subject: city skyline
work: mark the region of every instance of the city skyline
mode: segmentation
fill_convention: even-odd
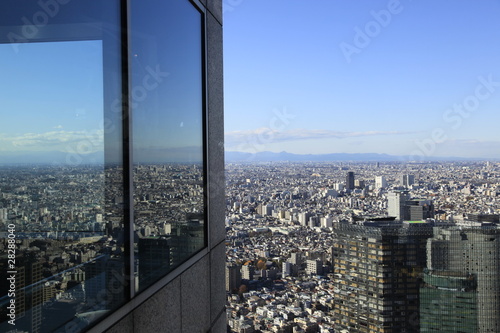
[[[313,2],[255,1],[224,1],[225,145],[226,151],[259,152],[266,151],[302,154],[355,153],[380,153],[418,157],[433,157],[498,158],[500,139],[495,132],[499,115],[496,111],[500,105],[500,72],[497,68],[499,50],[498,43],[500,23],[496,18],[500,12],[499,1],[440,3],[427,1]],[[259,17],[259,24],[253,24],[254,17]]]
[[[407,163],[403,169],[392,163],[341,162],[238,163],[227,163],[226,170],[227,295],[228,323],[232,332],[256,331],[365,332],[426,332],[431,331],[498,332],[498,302],[500,290],[498,282],[499,234],[500,162],[461,161],[423,164]]]

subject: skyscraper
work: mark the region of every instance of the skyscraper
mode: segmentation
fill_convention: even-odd
[[[387,187],[387,182],[385,176],[376,176],[375,179],[375,189],[382,189]]]
[[[355,188],[354,179],[354,172],[350,171],[346,173],[346,189],[349,190],[353,190]]]
[[[169,271],[172,264],[171,248],[170,239],[166,237],[150,237],[146,238],[140,238],[138,244],[139,251],[140,255],[138,259],[140,264],[139,267],[140,272],[139,277],[139,288],[149,285],[154,282],[160,277],[162,272]]]
[[[415,176],[410,174],[404,174],[400,176],[400,183],[403,187],[407,188],[412,185],[414,184],[414,182]]]
[[[384,222],[363,222],[356,224],[340,223],[337,228],[338,240],[333,249],[334,274],[336,278],[336,285],[340,290],[334,294],[335,309],[335,322],[340,331],[344,329],[350,332],[418,332],[419,326],[418,320],[419,304],[419,276],[425,266],[425,245],[427,238],[432,237],[432,225],[428,223],[408,223]]]
[[[471,333],[478,332],[477,278],[472,274],[447,271],[432,271],[426,270],[423,275],[423,284],[420,290],[420,332],[456,332]]]
[[[463,332],[500,332],[500,265],[500,228],[490,227],[470,227],[466,228],[454,227],[447,229],[437,229],[433,238],[429,239],[427,245],[427,272],[423,279],[426,283],[420,292],[424,300],[421,305],[421,317],[422,327],[430,331],[444,331],[449,330],[450,325],[455,325]],[[447,317],[447,320],[435,322],[441,317]]]
[[[241,272],[241,267],[238,265],[233,265],[231,266],[226,266],[226,290],[227,292],[231,292],[238,288],[241,284],[242,275]]]
[[[410,199],[410,195],[409,195],[408,191],[397,191],[388,193],[388,215],[396,217],[397,220],[403,220],[405,216],[405,205],[406,201]]]

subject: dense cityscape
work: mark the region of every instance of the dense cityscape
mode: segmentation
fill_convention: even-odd
[[[498,279],[500,251],[499,222],[500,163],[463,161],[442,163],[348,162],[296,162],[227,163],[226,168],[226,279],[228,331],[239,332],[494,332],[499,328],[500,283]],[[73,318],[64,328],[77,329],[124,302],[124,242],[123,225],[125,196],[122,192],[122,168],[116,167],[83,166],[79,167],[27,166],[23,167],[4,167],[0,181],[1,197],[0,220],[5,230],[15,225],[16,243],[16,309],[18,328],[28,332],[50,331]],[[134,235],[135,258],[134,279],[137,289],[144,289],[205,245],[202,171],[197,164],[138,165],[133,171],[135,220]],[[7,311],[8,285],[3,285],[2,311]],[[8,279],[8,261],[2,259],[2,279]],[[1,247],[6,259],[9,237],[5,236]],[[111,294],[108,285],[120,285]]]
[[[228,329],[233,332],[426,332],[438,331],[461,332],[496,332],[500,330],[498,313],[500,286],[498,281],[500,244],[497,226],[499,219],[500,166],[497,162],[400,163],[378,162],[354,163],[230,163],[226,165],[227,183],[226,213],[227,247],[226,280]]]

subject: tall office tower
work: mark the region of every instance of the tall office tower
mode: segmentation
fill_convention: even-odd
[[[26,314],[29,309],[27,309],[26,304],[27,299],[26,292],[27,286],[25,278],[26,276],[25,269],[24,265],[19,265],[16,269],[17,274],[15,283],[16,287],[15,311],[16,319],[16,323],[19,323]],[[6,279],[11,277],[9,272],[10,272],[8,261],[8,256],[4,255],[0,260],[0,281],[6,281],[0,284],[0,295],[7,295],[9,291],[10,287],[10,281]],[[9,318],[7,314],[11,311],[7,307],[8,305],[5,301],[0,308],[0,315],[4,318]]]
[[[308,225],[310,228],[314,228],[318,226],[319,226],[320,218],[317,216],[312,216],[309,218]]]
[[[307,260],[306,263],[306,273],[312,275],[318,275],[323,273],[323,264],[321,260],[317,259],[313,260]]]
[[[410,198],[408,191],[396,191],[388,193],[388,215],[396,217],[397,220],[403,220],[405,216],[405,204]]]
[[[292,276],[292,270],[293,264],[289,262],[283,262],[282,265],[282,276],[284,277],[288,276]]]
[[[43,280],[43,267],[42,263],[38,262],[35,257],[30,254],[23,258],[17,257],[18,268],[16,266],[15,283],[15,294],[16,328],[22,331],[35,332],[33,333],[42,332],[42,326],[43,296],[43,291],[44,283],[40,280]],[[0,314],[8,318],[6,314],[7,305],[0,310]],[[8,289],[11,283],[2,283],[2,288]],[[10,275],[0,274],[0,277],[4,278],[6,282],[11,282],[5,279]],[[9,266],[0,265],[0,268],[5,268]],[[2,273],[7,273],[7,269]]]
[[[170,248],[170,262],[173,268],[177,266],[188,258],[195,250],[200,248],[200,246],[204,241],[204,237],[205,233],[203,220],[189,219],[188,222],[183,222],[173,223],[171,236],[169,240]]]
[[[303,262],[303,253],[301,252],[292,252],[288,261],[291,263],[295,265],[301,266]]]
[[[43,283],[40,281],[44,279],[43,272],[43,267],[42,263],[38,262],[32,254],[29,254],[21,260],[22,265],[24,269],[24,278],[21,277],[20,282],[24,283],[24,286],[18,283],[17,278],[20,274],[16,274],[16,304],[17,302],[18,296],[24,296],[24,302],[25,316],[21,324],[18,320],[16,324],[30,332],[36,333],[41,332],[42,320],[43,294]],[[24,292],[17,293],[22,290]]]
[[[106,263],[106,279],[105,281],[107,290],[110,290],[111,294],[112,295],[108,295],[107,301],[110,307],[112,308],[116,307],[125,303],[125,298],[123,294],[119,293],[113,293],[117,285],[123,284],[124,280],[124,271],[125,269],[123,261],[119,260],[116,256],[111,256]]]
[[[344,184],[340,183],[336,183],[333,185],[334,189],[334,190],[338,191],[342,191],[344,188]]]
[[[338,239],[333,248],[333,256],[335,283],[339,291],[334,294],[334,308],[336,328],[338,332],[345,330],[349,332],[419,332],[419,285],[421,272],[425,266],[425,245],[428,238],[432,236],[432,225],[428,223],[400,223],[382,221],[378,222],[362,222],[358,224],[339,223],[336,230]]]
[[[385,176],[376,176],[375,179],[375,188],[378,189],[383,189],[387,187],[387,182]]]
[[[307,226],[309,221],[309,219],[312,215],[311,213],[307,212],[303,212],[298,214],[298,220],[301,226]]]
[[[346,189],[349,190],[353,190],[355,188],[354,179],[354,172],[350,171],[346,173]]]
[[[231,292],[236,289],[241,285],[241,277],[242,279],[241,270],[241,266],[239,265],[233,265],[231,266],[226,266],[226,291]]]
[[[414,175],[408,174],[404,174],[400,176],[400,182],[401,186],[408,187],[414,184]]]
[[[427,247],[427,270],[424,276],[425,285],[421,288],[420,293],[422,300],[420,308],[422,328],[427,332],[437,331],[484,332],[500,332],[500,257],[500,230],[496,227],[476,227],[462,228],[455,227],[446,229],[436,229],[434,237],[428,240]]]
[[[253,280],[254,271],[254,267],[249,265],[245,265],[241,267],[242,278],[248,280]]]
[[[272,210],[273,212],[274,206],[271,204],[269,204],[265,206],[265,212],[261,215],[271,216],[272,214]]]
[[[161,237],[143,238],[139,238],[138,247],[140,255],[139,258],[139,288],[141,289],[157,280],[159,277],[159,273],[163,271],[168,271],[173,264],[171,254],[171,245],[170,238],[165,237]]]
[[[94,260],[85,264],[83,268],[85,276],[85,298],[89,304],[98,302],[98,296],[101,291],[106,288],[106,282],[105,273],[106,262],[108,259],[108,255],[100,255]]]
[[[328,215],[326,216],[321,218],[320,220],[320,224],[322,228],[331,228],[333,225],[333,218]]]

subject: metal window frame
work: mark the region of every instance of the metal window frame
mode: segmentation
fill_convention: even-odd
[[[208,95],[207,72],[207,8],[198,0],[187,0],[201,13],[202,59],[202,102],[203,108],[202,112],[203,132],[203,173],[205,231],[205,247],[193,255],[188,259],[149,287],[139,293],[135,290],[134,275],[134,253],[133,249],[134,229],[133,190],[133,160],[131,139],[132,135],[132,123],[130,105],[131,88],[130,83],[129,50],[130,40],[129,29],[131,0],[120,0],[121,33],[122,91],[124,97],[122,101],[123,133],[123,165],[124,187],[124,200],[127,204],[124,213],[125,252],[129,256],[125,256],[125,274],[128,285],[125,290],[127,302],[117,309],[108,314],[86,329],[87,332],[102,332],[110,328],[131,313],[160,290],[182,274],[208,254],[211,247],[210,240],[210,225],[209,220],[210,176],[208,170]]]

